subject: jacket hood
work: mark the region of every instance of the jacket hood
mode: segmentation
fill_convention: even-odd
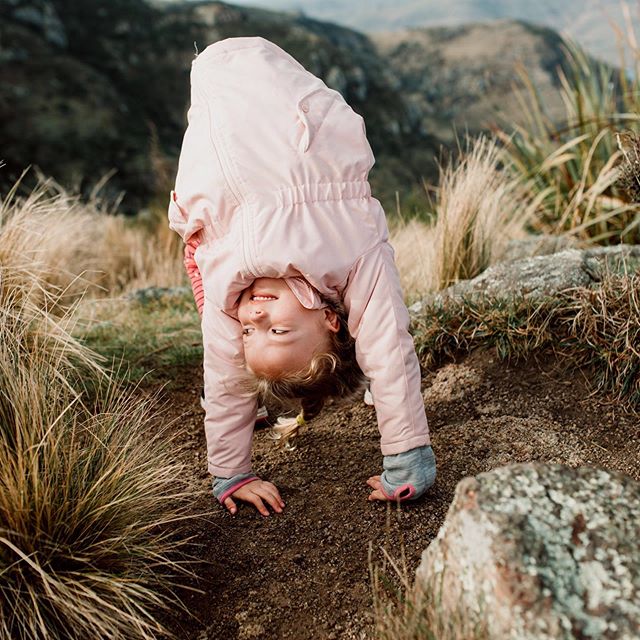
[[[319,309],[329,306],[323,302],[320,295],[317,290],[310,285],[303,277],[286,277],[284,279],[289,288],[298,300],[302,306],[308,309]]]

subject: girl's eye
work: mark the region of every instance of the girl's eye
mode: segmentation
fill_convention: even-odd
[[[250,328],[245,328],[242,330],[242,334],[245,335],[249,335]]]
[[[271,332],[277,335],[282,335],[287,333],[289,331],[285,330],[277,329],[272,329]]]

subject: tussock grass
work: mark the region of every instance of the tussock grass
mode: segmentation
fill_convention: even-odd
[[[520,177],[514,178],[502,169],[502,152],[495,140],[483,136],[469,142],[465,153],[441,169],[433,213],[425,217],[435,221],[430,225],[415,218],[405,221],[400,214],[390,232],[390,240],[394,247],[402,284],[410,301],[432,291],[437,291],[463,279],[473,278],[499,259],[510,240],[524,237],[527,224],[535,216],[542,196],[533,199]]]
[[[399,272],[402,289],[409,304],[421,298],[434,289],[433,271],[435,259],[435,241],[433,228],[415,217],[407,221],[401,220],[390,228],[390,242],[394,248],[395,260]]]
[[[559,70],[560,90],[565,109],[564,122],[556,126],[548,116],[532,81],[524,70],[520,74],[526,88],[520,93],[522,111],[527,121],[525,125],[513,127],[516,133],[499,132],[498,136],[505,143],[511,168],[526,181],[531,182],[533,190],[542,197],[541,213],[531,224],[536,232],[555,234],[568,233],[584,241],[614,244],[620,242],[636,243],[640,241],[640,225],[637,202],[619,186],[621,153],[617,146],[616,133],[626,130],[640,131],[640,75],[628,76],[626,60],[617,70],[589,57],[578,46],[567,40],[564,45],[568,62],[566,70]],[[635,60],[636,71],[640,71],[640,53],[634,39],[629,38],[626,43]]]
[[[579,364],[590,365],[596,373],[596,387],[605,390],[617,400],[640,408],[640,273],[630,276],[607,277],[595,290],[581,289],[575,292],[570,303],[564,307],[563,327],[569,336],[563,350]]]
[[[0,442],[0,582],[0,638],[155,638],[164,631],[156,616],[159,608],[180,604],[170,589],[184,579],[185,568],[177,553],[187,540],[178,536],[176,522],[185,516],[185,491],[182,470],[161,431],[150,434],[150,406],[131,393],[120,395],[108,390],[99,400],[100,406],[82,410],[78,399],[59,386],[52,386],[37,363],[32,371],[9,370],[3,356],[3,377],[9,373],[4,392],[12,394],[10,402],[1,402],[2,436]]]
[[[424,366],[432,367],[466,353],[478,346],[493,347],[502,359],[518,359],[546,349],[556,352],[567,364],[592,367],[594,389],[606,392],[630,408],[640,408],[640,279],[640,273],[630,274],[608,274],[596,288],[576,288],[536,303],[523,298],[447,299],[446,304],[436,303],[426,307],[414,319],[412,327],[417,351]]]
[[[520,179],[515,179],[500,170],[501,152],[495,141],[482,136],[474,141],[467,154],[461,157],[455,165],[451,162],[441,174],[436,211],[437,215],[434,229],[435,253],[432,276],[434,285],[438,288],[444,288],[462,279],[473,278],[487,268],[503,250],[506,243],[511,239],[523,235],[526,224],[538,206],[538,201],[530,199]]]
[[[0,639],[157,638],[165,633],[157,615],[160,608],[181,605],[172,592],[189,571],[183,552],[186,542],[179,526],[193,497],[167,428],[158,428],[157,396],[122,388],[97,354],[72,336],[78,321],[77,310],[90,283],[76,276],[73,267],[86,256],[84,224],[96,219],[79,210],[69,212],[63,199],[37,193],[29,200],[2,205],[0,227]],[[81,238],[69,237],[57,229],[56,213]]]
[[[149,286],[175,286],[185,283],[181,240],[164,225],[145,225],[130,220],[103,205],[98,190],[84,203],[79,196],[71,194],[51,179],[39,176],[38,186],[25,195],[19,195],[20,180],[0,202],[0,263],[21,264],[24,272],[34,274],[52,290],[56,289],[61,294],[56,297],[57,305],[64,308],[82,296],[116,296],[138,288]]]

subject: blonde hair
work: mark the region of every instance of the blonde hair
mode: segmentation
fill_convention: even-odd
[[[330,345],[328,350],[315,354],[306,368],[292,372],[286,372],[271,378],[249,371],[243,385],[249,393],[257,394],[263,402],[274,401],[286,406],[291,405],[294,400],[299,401],[300,409],[296,418],[279,418],[271,433],[278,446],[293,449],[291,442],[299,434],[300,428],[319,414],[328,399],[336,399],[342,402],[346,402],[359,392],[364,392],[367,380],[357,362],[355,352],[355,341],[349,332],[347,322],[348,316],[341,302],[322,299],[335,313],[339,320],[339,331],[329,331]]]

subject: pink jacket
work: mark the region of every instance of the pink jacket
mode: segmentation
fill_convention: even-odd
[[[193,257],[203,281],[202,329],[204,346],[205,422],[209,470],[214,476],[229,477],[251,470],[251,444],[258,399],[244,396],[234,389],[233,379],[244,371],[242,334],[236,311],[239,295],[258,277],[284,278],[303,305],[312,308],[319,306],[318,292],[333,300],[342,299],[347,310],[349,331],[355,337],[357,361],[370,382],[381,438],[382,455],[391,455],[430,443],[420,384],[420,370],[411,334],[383,208],[371,194],[367,176],[375,160],[367,139],[364,121],[342,98],[277,45],[260,37],[227,38],[209,46],[193,60],[191,72],[191,101],[175,185],[168,208],[169,226],[196,249]],[[198,277],[192,277],[195,294]]]

